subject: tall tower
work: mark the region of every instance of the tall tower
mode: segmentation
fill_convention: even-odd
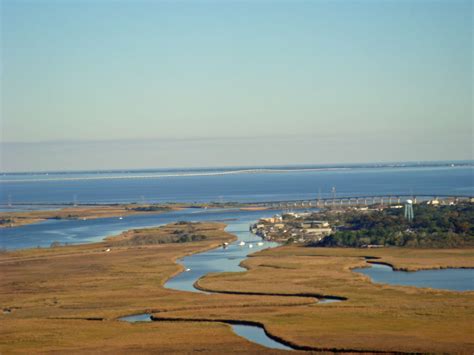
[[[414,217],[413,206],[413,201],[411,200],[406,200],[405,205],[404,212],[404,216],[408,221],[412,221]]]

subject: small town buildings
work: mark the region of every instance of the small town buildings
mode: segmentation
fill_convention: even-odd
[[[324,228],[309,228],[304,230],[304,231],[306,234],[315,235],[328,235],[332,233],[332,228],[328,227]]]
[[[296,239],[299,242],[319,240],[323,237],[332,233],[333,231],[328,221],[311,219],[312,213],[305,213],[306,219],[299,215],[291,212],[281,216],[277,215],[273,217],[260,219],[256,224],[250,226],[250,230],[257,235],[268,240],[270,239],[284,241],[291,237]]]
[[[328,221],[312,220],[305,220],[302,225],[304,229],[305,228],[325,228],[329,227],[329,223]]]

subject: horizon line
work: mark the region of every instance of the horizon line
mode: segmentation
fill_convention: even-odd
[[[53,170],[8,171],[0,171],[0,175],[29,174],[45,174],[90,173],[88,172],[101,173],[140,172],[145,171],[149,172],[158,171],[185,171],[208,170],[219,170],[224,171],[231,169],[254,171],[263,170],[289,170],[293,169],[308,170],[316,168],[320,169],[337,168],[366,168],[389,167],[405,167],[427,166],[431,165],[436,166],[440,166],[452,164],[460,164],[464,166],[474,165],[474,159],[450,159],[448,160],[413,160],[391,161],[350,162],[338,163],[312,163],[290,164],[251,165],[208,166],[196,167],[165,167],[155,168],[151,167],[143,168],[131,168],[93,169]]]

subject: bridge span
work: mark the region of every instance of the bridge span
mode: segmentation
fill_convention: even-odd
[[[334,206],[365,206],[377,204],[384,205],[403,204],[407,199],[411,199],[415,203],[424,201],[435,200],[442,202],[455,203],[463,201],[469,201],[474,202],[474,196],[462,195],[428,194],[388,194],[384,195],[357,195],[317,197],[312,199],[303,199],[262,201],[246,202],[224,201],[223,200],[206,203],[189,203],[183,202],[182,204],[191,207],[199,207],[196,205],[221,205],[225,207],[234,207],[251,206],[277,208],[294,208]],[[31,202],[18,202],[14,203],[0,203],[0,208],[10,208],[16,206],[64,207],[97,206],[97,207],[110,205],[107,203],[88,203],[66,202],[49,203]],[[162,204],[159,202],[151,202],[148,204]],[[143,202],[136,204],[138,205],[143,204]]]
[[[299,207],[313,207],[336,206],[358,206],[381,205],[392,205],[405,203],[406,200],[411,200],[415,204],[419,202],[434,201],[449,203],[455,203],[463,201],[474,201],[474,197],[470,196],[458,195],[426,194],[419,194],[415,195],[411,194],[395,194],[391,195],[373,195],[351,196],[344,196],[324,197],[312,199],[287,200],[258,202],[253,204],[264,207],[284,208]]]

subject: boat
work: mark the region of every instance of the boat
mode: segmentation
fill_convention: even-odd
[[[249,248],[253,248],[253,244],[249,244],[248,246]]]
[[[239,246],[244,246],[245,244],[245,242],[244,241],[240,241]]]
[[[257,244],[258,246],[262,246],[265,244],[262,242],[258,242]]]
[[[185,271],[188,272],[192,270],[190,268],[186,268]]]

